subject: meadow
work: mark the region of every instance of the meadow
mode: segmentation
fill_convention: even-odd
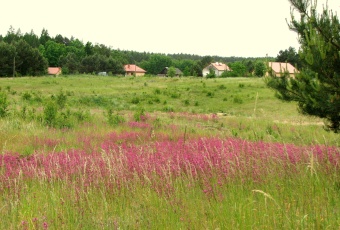
[[[0,147],[0,201],[1,229],[241,229],[338,229],[340,225],[340,176],[339,172],[340,154],[339,136],[324,129],[322,119],[300,115],[295,104],[278,101],[261,78],[219,78],[213,79],[191,78],[133,77],[104,77],[85,75],[81,76],[0,78]]]

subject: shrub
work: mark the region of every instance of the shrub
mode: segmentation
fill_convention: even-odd
[[[44,109],[44,113],[43,120],[44,124],[45,124],[50,127],[55,127],[57,119],[58,112],[58,108],[57,104],[53,101],[49,101],[45,106]]]
[[[209,72],[206,76],[206,78],[216,78],[216,75],[214,70],[213,69],[209,69]]]
[[[214,95],[215,94],[211,92],[207,92],[206,96],[209,97],[213,97]]]
[[[177,76],[176,75],[176,71],[175,67],[172,66],[168,68],[168,70],[167,75],[172,78],[173,77]]]
[[[137,122],[145,120],[145,112],[144,108],[141,108],[137,110],[134,114],[134,120]]]
[[[80,110],[73,112],[73,116],[75,117],[78,122],[89,121],[91,120],[91,116],[90,112],[81,110]]]
[[[72,114],[70,110],[68,109],[65,111],[60,112],[60,114],[57,113],[56,121],[54,125],[55,128],[70,128],[74,127],[74,121],[72,119]]]
[[[117,113],[114,114],[112,108],[108,108],[110,109],[107,109],[107,116],[108,124],[112,126],[115,126],[121,123],[125,122],[125,121],[124,117],[120,115]]]
[[[32,94],[28,92],[24,92],[21,97],[23,99],[21,100],[30,101],[32,98]]]
[[[137,97],[135,97],[131,99],[131,103],[134,104],[139,104],[140,103],[140,99]]]
[[[67,98],[66,94],[63,93],[63,91],[60,91],[58,95],[56,97],[56,102],[60,109],[63,109],[64,108],[66,104]]]
[[[161,90],[157,88],[157,89],[154,90],[154,94],[157,94],[155,95],[160,94],[161,94]]]
[[[234,103],[241,104],[243,103],[243,101],[239,96],[235,96],[233,100]]]
[[[174,92],[172,92],[170,96],[170,97],[175,99],[180,98],[181,94],[180,96],[180,93]]]
[[[222,90],[226,89],[225,85],[222,84],[221,86],[220,84],[218,88],[221,90]]]

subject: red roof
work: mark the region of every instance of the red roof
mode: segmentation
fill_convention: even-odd
[[[61,67],[48,67],[48,74],[52,75],[56,75],[61,73]]]
[[[230,71],[229,65],[228,67],[226,64],[217,62],[216,63],[212,63],[208,66],[211,66],[215,68],[220,71]]]
[[[132,72],[141,73],[145,73],[146,71],[138,66],[133,64],[126,64],[128,65],[124,65],[124,70],[127,72]]]
[[[288,72],[291,74],[297,73],[299,72],[294,66],[289,63],[277,62],[268,62],[269,67],[276,73],[282,73],[287,71]]]

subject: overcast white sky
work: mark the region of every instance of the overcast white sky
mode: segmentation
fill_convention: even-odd
[[[263,57],[267,54],[275,58],[280,51],[292,46],[298,49],[297,35],[288,29],[286,19],[290,19],[290,3],[286,0],[212,0],[208,1],[194,0],[100,0],[93,1],[61,0],[56,1],[46,0],[9,0],[1,3],[0,24],[0,34],[5,36],[11,24],[16,30],[20,28],[22,33],[28,32],[32,29],[39,36],[44,27],[52,37],[58,34],[69,37],[74,36],[85,43],[88,41],[107,45],[115,49],[167,53],[183,53],[203,55],[236,56],[245,57]],[[328,0],[331,9],[340,12],[340,0]],[[319,0],[320,7],[327,0]]]

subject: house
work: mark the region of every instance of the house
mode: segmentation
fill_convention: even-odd
[[[165,67],[158,75],[159,76],[169,76],[167,75],[169,67]],[[177,68],[175,68],[176,72],[175,76],[182,76],[183,74],[183,72]]]
[[[125,75],[126,76],[144,76],[146,72],[145,70],[136,65],[132,64],[126,64],[128,65],[124,65]]]
[[[48,72],[47,70],[49,76],[50,75],[54,75],[56,76],[62,74],[62,68],[60,67],[48,67]]]
[[[215,75],[218,77],[219,75],[220,77],[222,73],[226,71],[231,71],[231,69],[226,64],[217,62],[216,63],[212,63],[205,67],[202,71],[203,78],[204,77],[205,77],[210,73],[210,69],[214,70],[215,71]]]
[[[266,76],[270,75],[272,76],[281,77],[284,73],[288,73],[290,77],[295,77],[295,74],[300,72],[294,67],[294,66],[289,63],[277,62],[268,62],[269,71],[266,74]]]

